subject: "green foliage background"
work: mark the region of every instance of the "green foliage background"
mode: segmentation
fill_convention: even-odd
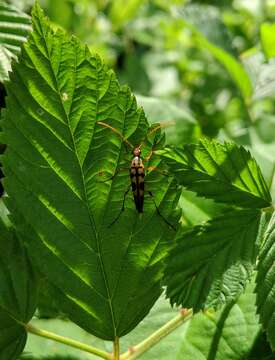
[[[172,277],[168,280],[168,293],[173,303],[195,304],[199,309],[219,298],[219,306],[233,294],[239,294],[252,274],[255,257],[260,253],[259,260],[261,268],[257,276],[257,288],[263,295],[257,299],[258,312],[269,333],[267,342],[265,332],[262,336],[255,304],[255,296],[252,292],[253,285],[234,303],[225,306],[216,314],[209,313],[196,315],[192,322],[171,335],[142,358],[151,359],[157,357],[165,359],[272,359],[270,344],[274,347],[274,319],[269,321],[271,313],[269,309],[274,309],[274,298],[265,299],[274,278],[265,277],[274,261],[274,218],[268,225],[257,209],[269,205],[271,201],[269,191],[275,197],[275,111],[274,104],[275,90],[274,63],[275,47],[274,34],[275,8],[272,1],[171,1],[153,0],[149,1],[67,0],[44,0],[41,4],[56,29],[61,28],[75,35],[88,46],[91,51],[99,53],[107,65],[115,70],[121,84],[129,85],[137,98],[138,104],[143,106],[149,123],[174,121],[175,125],[167,128],[167,143],[179,146],[199,141],[203,135],[210,139],[233,141],[249,150],[260,166],[267,188],[257,166],[244,149],[225,145],[226,149],[212,149],[209,140],[203,140],[199,148],[186,145],[185,150],[194,156],[199,164],[191,174],[191,161],[179,152],[169,165],[178,175],[178,181],[187,187],[181,194],[182,222],[184,228],[177,240],[181,242],[180,247],[176,249],[166,275],[178,268],[177,259],[193,237],[199,253],[203,241],[211,241],[211,252],[218,248],[208,235],[214,228],[219,238],[226,235],[224,248],[218,253],[221,258],[232,257],[239,260],[237,269],[212,269],[216,274],[215,284],[205,292],[203,297],[197,299],[196,294],[188,291],[190,274],[183,268],[179,268],[187,280],[181,288],[177,279]],[[173,314],[168,303],[160,299],[145,322],[124,338],[122,344],[124,348],[149,334]],[[8,36],[2,37],[1,52],[10,57],[18,56],[17,47],[29,31],[29,18],[22,15],[13,30],[8,25]],[[225,151],[231,152],[235,165],[241,151],[245,164],[239,164],[245,180],[234,178],[228,180],[227,173],[232,173],[232,164],[226,164],[219,173]],[[205,149],[218,155],[216,167],[211,163],[203,175],[207,185],[202,188],[194,180],[200,176],[200,160],[205,161]],[[30,336],[26,351],[39,358],[53,353],[54,349],[43,348],[39,341]],[[235,276],[238,280],[229,288],[218,293],[215,285],[221,282],[218,271],[225,276]],[[198,284],[202,283],[208,266],[195,268],[198,257],[192,258],[190,254],[189,272],[198,272]],[[109,344],[93,338],[75,328],[68,328],[68,333],[88,341],[97,341],[109,351]],[[263,248],[257,243],[258,229],[247,226],[252,219],[262,226],[265,240]],[[10,3],[28,14],[33,4],[31,0],[14,0]],[[61,305],[51,304],[51,308],[42,303],[39,309],[40,315],[58,313]],[[239,325],[235,338],[242,336],[243,342],[228,344],[232,338],[234,323]],[[243,240],[243,252],[234,253],[236,235]],[[59,320],[49,320],[55,326],[64,328],[66,323]],[[9,68],[9,60],[0,75],[5,81]],[[225,230],[234,228],[238,222],[239,233],[232,232],[232,238]],[[173,149],[161,155],[167,159],[174,156]],[[232,209],[235,205],[249,209],[238,209],[238,216]],[[229,192],[231,197],[238,199],[231,204],[226,197]],[[44,295],[54,289],[40,288]],[[93,324],[83,326],[95,333]],[[57,347],[55,352],[63,354],[65,348]],[[210,221],[207,227],[199,227],[203,221]],[[76,353],[77,358],[92,358]],[[250,172],[259,174],[255,177],[246,175]],[[213,181],[218,192],[213,195]],[[126,90],[121,90],[125,97],[130,96]],[[122,182],[116,185],[122,190]],[[157,290],[152,299],[159,295]],[[3,27],[0,31],[7,32]],[[175,288],[179,291],[178,297]]]

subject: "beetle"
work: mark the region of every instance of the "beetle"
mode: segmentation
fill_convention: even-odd
[[[126,191],[125,191],[123,200],[122,207],[119,213],[109,226],[112,226],[119,218],[121,214],[125,209],[125,205],[126,197],[131,188],[132,190],[133,196],[136,209],[138,213],[143,213],[144,204],[145,182],[145,167],[141,155],[141,149],[143,142],[139,146],[134,146],[116,129],[110,125],[101,121],[96,122],[100,125],[110,129],[114,132],[132,149],[132,153],[133,157],[129,171],[130,179],[130,185]],[[170,224],[161,213],[154,199],[153,195],[151,191],[147,190],[154,203],[156,210],[158,214],[165,222],[170,227],[174,230],[176,230],[173,225]],[[166,125],[156,125],[147,135],[151,134]],[[146,161],[149,161],[153,153],[153,150],[151,150],[149,156],[147,156]],[[107,181],[112,180],[116,174],[107,180]],[[156,170],[154,167],[150,167],[150,170]]]

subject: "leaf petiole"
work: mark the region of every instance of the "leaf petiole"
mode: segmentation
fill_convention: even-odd
[[[174,318],[168,322],[155,332],[146,339],[138,344],[128,349],[128,351],[122,354],[120,357],[121,360],[132,360],[137,358],[155,345],[163,338],[168,335],[177,328],[192,317],[193,314],[192,309],[182,309],[178,315]]]
[[[120,348],[119,337],[116,336],[113,343],[113,359],[115,360],[119,360],[120,358]]]
[[[47,338],[52,340],[72,347],[98,356],[104,359],[110,360],[114,358],[111,354],[99,349],[83,343],[66,337],[61,336],[51,332],[41,329],[37,328],[30,324],[24,324],[25,328],[27,332],[34,334],[41,337]]]

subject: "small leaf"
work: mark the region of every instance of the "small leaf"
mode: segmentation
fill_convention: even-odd
[[[164,150],[158,151],[158,154],[163,156],[171,170],[177,178],[178,182],[199,195],[207,198],[211,198],[218,202],[234,205],[247,208],[259,208],[268,207],[271,202],[271,197],[267,186],[256,162],[247,150],[241,146],[226,142],[222,144],[212,140],[203,139],[196,145],[186,145],[182,148],[176,147],[168,147]]]
[[[261,215],[260,211],[252,210],[236,210],[216,218],[200,226],[196,226],[191,230],[178,235],[176,240],[176,244],[169,257],[165,280],[167,284],[167,296],[170,298],[171,304],[176,304],[188,308],[193,308],[195,312],[201,309],[214,308],[234,300],[244,289],[251,276],[257,256],[257,243],[258,229]]]
[[[264,52],[268,60],[274,57],[275,57],[275,43],[274,39],[275,25],[274,23],[263,23],[260,30],[261,32],[261,41]]]
[[[240,296],[236,302],[229,304],[216,313],[208,311],[204,313],[196,314],[189,324],[185,337],[178,355],[175,359],[180,360],[207,360],[211,359],[220,360],[232,360],[255,359],[252,353],[252,358],[248,357],[252,349],[257,338],[261,331],[256,314],[255,297],[253,293],[254,283],[251,283],[244,294]],[[257,360],[261,359],[257,357]]]
[[[175,226],[179,215],[174,211],[179,195],[176,185],[172,177],[161,176],[156,170],[146,174],[144,212],[137,214],[130,192],[126,193],[130,188],[129,168],[133,155],[117,132],[120,131],[127,140],[138,145],[146,138],[142,151],[144,157],[152,153],[152,149],[162,148],[164,138],[160,131],[153,131],[147,137],[149,126],[142,109],[138,108],[134,97],[126,87],[120,87],[113,72],[109,71],[98,56],[93,56],[75,37],[71,38],[62,31],[53,31],[38,5],[33,9],[33,30],[24,46],[18,63],[14,64],[11,82],[7,84],[7,108],[3,123],[4,136],[9,144],[3,158],[3,166],[5,174],[5,188],[9,196],[6,201],[13,216],[14,222],[22,237],[28,235],[26,243],[33,260],[55,289],[56,299],[61,309],[70,319],[89,332],[101,338],[113,340],[115,336],[122,336],[135,327],[148,312],[162,291],[161,284],[165,258],[176,232],[166,222]],[[147,165],[158,166],[160,170],[166,165],[154,154]],[[99,121],[112,126],[116,131],[102,126]],[[153,199],[148,193],[148,189],[153,193]],[[162,216],[158,214],[154,200]]]
[[[265,330],[267,331],[267,337],[274,352],[275,346],[275,215],[274,212],[264,236],[264,243],[260,253],[258,267],[258,274],[256,280],[257,285],[256,289],[257,297],[257,306],[261,321]]]
[[[1,204],[0,229],[0,320],[0,360],[8,360],[17,359],[18,355],[23,351],[26,341],[27,335],[22,323],[27,323],[32,317],[34,313],[36,305],[36,278],[34,274],[30,263],[26,253],[21,243],[16,236],[12,226],[7,226],[5,212],[3,216],[3,207]]]
[[[30,17],[14,7],[4,2],[0,2],[0,83],[8,79],[8,73],[11,69],[11,60],[17,56],[20,52],[20,47],[23,42],[26,41],[29,32],[31,28],[30,23]]]

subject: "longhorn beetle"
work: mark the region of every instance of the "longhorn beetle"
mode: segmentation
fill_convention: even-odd
[[[110,129],[120,136],[119,137],[132,149],[133,158],[131,162],[130,171],[130,177],[131,183],[124,195],[122,207],[119,213],[109,226],[111,226],[118,220],[121,214],[125,208],[125,203],[126,197],[131,187],[133,195],[136,209],[138,213],[143,213],[144,198],[145,186],[144,182],[145,174],[145,168],[141,156],[141,149],[142,143],[138,146],[134,146],[116,129],[110,125],[101,121],[96,122],[100,125]],[[174,226],[167,221],[163,216],[159,210],[151,191],[147,191],[154,203],[156,210],[158,214],[165,222],[170,227],[174,230],[176,230]],[[149,132],[150,134],[156,131],[165,125],[158,125]],[[146,160],[148,161],[151,157],[153,153],[153,149],[150,153]],[[107,180],[111,180],[115,175]],[[150,169],[153,170],[153,168]]]

